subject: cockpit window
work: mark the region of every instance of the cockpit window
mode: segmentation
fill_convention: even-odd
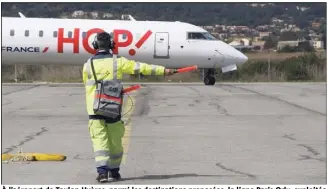
[[[188,39],[196,39],[200,40],[198,39],[205,40],[217,40],[216,38],[209,33],[207,32],[189,32],[188,35]]]
[[[217,40],[214,36],[209,33],[203,33],[203,35],[207,38],[205,39],[212,40]]]
[[[206,37],[201,33],[188,33],[188,39],[206,39]]]

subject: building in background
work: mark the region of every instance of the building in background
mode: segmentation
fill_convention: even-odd
[[[313,48],[318,49],[323,49],[324,47],[323,41],[316,40],[312,40],[314,41],[311,41]]]

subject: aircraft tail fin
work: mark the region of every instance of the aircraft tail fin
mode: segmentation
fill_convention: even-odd
[[[130,15],[124,15],[124,13],[121,17],[123,21],[124,20],[136,21],[137,20]]]
[[[24,15],[20,12],[18,12],[19,16],[22,18],[26,18],[25,15]]]

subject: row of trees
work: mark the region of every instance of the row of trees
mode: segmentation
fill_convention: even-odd
[[[145,20],[161,20],[174,21],[176,20],[189,22],[198,25],[211,25],[215,24],[238,25],[244,25],[253,26],[269,24],[274,16],[275,17],[286,20],[303,28],[310,26],[312,21],[326,16],[326,3],[275,3],[272,5],[254,7],[249,4],[243,3],[2,3],[2,16],[18,16],[17,12],[22,11],[27,17],[51,17],[55,18],[65,14],[70,14],[77,10],[82,10],[87,12],[94,11],[114,14],[114,18],[120,18],[120,14],[132,14],[136,19]],[[308,7],[309,9],[305,11],[301,11],[296,7]]]

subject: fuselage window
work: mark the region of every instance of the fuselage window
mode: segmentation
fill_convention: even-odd
[[[28,37],[29,35],[29,30],[25,30],[25,36]]]
[[[43,37],[43,31],[41,29],[39,32],[39,37]]]
[[[86,37],[86,32],[82,32],[82,38],[85,39]]]
[[[70,30],[68,33],[68,38],[72,38],[72,32]]]
[[[14,36],[15,32],[13,29],[11,30],[10,31],[10,36]]]
[[[57,31],[54,31],[53,33],[53,37],[56,38],[57,38]]]

